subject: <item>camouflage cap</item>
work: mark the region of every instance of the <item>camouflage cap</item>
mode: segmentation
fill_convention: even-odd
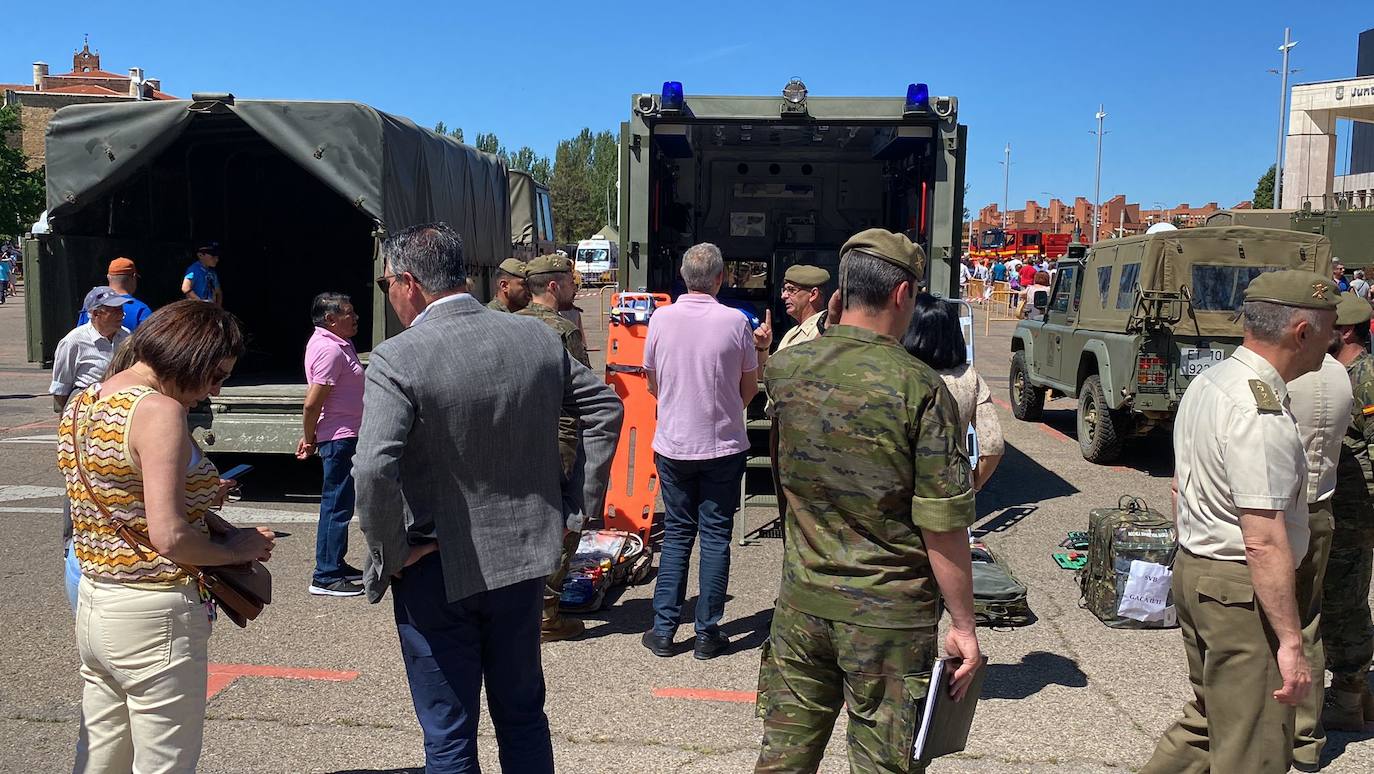
[[[843,246],[840,251],[841,258],[852,250],[856,250],[894,265],[905,270],[918,280],[923,279],[926,262],[926,257],[921,247],[912,243],[904,234],[895,233],[879,228],[871,228],[854,235]]]
[[[1337,313],[1335,324],[1339,326],[1346,326],[1361,325],[1369,322],[1374,316],[1374,311],[1369,302],[1352,292],[1341,293],[1336,307]]]
[[[543,255],[525,263],[525,276],[548,273],[561,273],[573,271],[573,264],[567,257],[554,254]]]
[[[525,263],[514,258],[509,258],[499,263],[498,270],[517,277],[523,278],[527,276],[527,269]]]
[[[797,264],[788,268],[784,275],[784,281],[803,287],[814,288],[822,286],[830,280],[831,274],[824,269],[813,265]]]
[[[1253,279],[1245,289],[1243,297],[1245,301],[1264,301],[1286,306],[1324,310],[1335,310],[1337,306],[1338,288],[1331,279],[1312,272],[1300,270],[1281,270],[1262,273]]]

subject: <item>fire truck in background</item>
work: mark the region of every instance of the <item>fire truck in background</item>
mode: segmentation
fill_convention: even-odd
[[[1034,229],[1011,229],[991,228],[982,231],[977,245],[970,248],[969,255],[972,260],[993,259],[1009,260],[1016,258],[1035,262],[1043,258],[1057,259],[1065,255],[1072,238],[1071,234],[1047,233]]]

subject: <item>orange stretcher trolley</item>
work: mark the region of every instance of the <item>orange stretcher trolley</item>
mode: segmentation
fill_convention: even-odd
[[[659,483],[654,462],[652,445],[656,424],[656,400],[649,392],[647,375],[642,365],[649,319],[655,309],[672,303],[670,297],[663,293],[622,292],[613,294],[606,349],[606,379],[623,401],[625,412],[623,427],[613,461],[607,489],[605,523],[607,527],[636,533],[647,542],[652,525]]]

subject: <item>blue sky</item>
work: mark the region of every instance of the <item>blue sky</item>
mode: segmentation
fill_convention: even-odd
[[[519,3],[253,2],[231,3],[63,3],[60,16],[46,13],[42,24],[12,23],[0,44],[0,82],[27,82],[36,59],[63,73],[86,32],[107,70],[123,73],[138,65],[175,95],[224,90],[242,97],[358,100],[431,126],[440,119],[467,132],[494,131],[508,148],[526,144],[545,154],[582,127],[613,129],[628,116],[631,92],[658,90],[663,80],[680,80],[688,93],[776,94],[792,75],[803,77],[813,95],[902,95],[910,81],[927,81],[933,94],[956,94],[969,132],[969,208],[1002,199],[1002,146],[1013,145],[1010,202],[1093,194],[1094,112],[1104,102],[1108,114],[1103,163],[1103,196],[1122,191],[1143,205],[1218,202],[1224,207],[1250,197],[1255,181],[1273,160],[1278,120],[1278,48],[1285,25],[1293,27],[1295,82],[1353,76],[1357,34],[1374,25],[1374,4],[1367,0],[1212,2],[889,2],[691,3]],[[1338,172],[1343,170],[1347,144],[1341,137]]]

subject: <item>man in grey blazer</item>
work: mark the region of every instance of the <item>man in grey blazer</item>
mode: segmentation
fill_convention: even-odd
[[[599,513],[624,409],[614,391],[568,354],[550,329],[534,319],[489,311],[468,293],[461,237],[444,223],[415,226],[388,237],[382,244],[385,272],[377,281],[406,330],[375,347],[367,371],[363,418],[354,466],[358,519],[369,549],[364,583],[369,601],[378,602],[389,587],[413,700],[425,740],[427,773],[477,771],[476,733],[483,677],[505,772],[553,772],[540,652],[541,591],[544,578],[557,568],[564,531],[580,528],[584,513]],[[584,465],[568,480],[561,473],[557,436],[560,411],[581,419]]]

